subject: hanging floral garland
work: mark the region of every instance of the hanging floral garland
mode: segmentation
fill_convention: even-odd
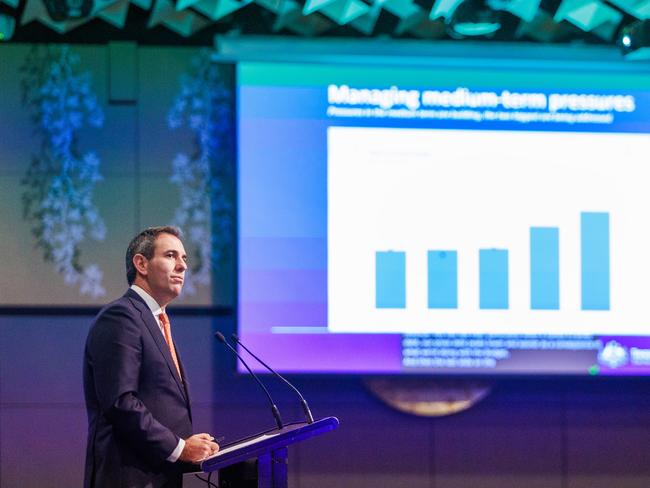
[[[79,73],[79,56],[73,53],[68,46],[33,47],[21,69],[23,104],[29,111],[37,134],[42,138],[39,146],[21,183],[24,188],[22,196],[25,219],[31,224],[37,247],[43,251],[44,261],[53,263],[67,285],[78,287],[80,293],[94,298],[106,294],[102,283],[103,273],[96,264],[82,265],[80,245],[89,237],[95,240],[104,240],[106,228],[93,201],[93,193],[96,183],[102,179],[99,169],[100,161],[94,153],[79,154],[77,133],[83,126],[102,127],[103,113],[95,95],[91,92],[90,73]]]
[[[224,67],[213,62],[209,51],[204,50],[192,59],[189,72],[181,77],[181,89],[168,115],[168,124],[171,130],[186,126],[194,133],[194,153],[190,155],[183,153],[177,154],[173,162],[171,182],[178,186],[180,193],[180,204],[175,213],[174,224],[183,229],[185,243],[191,249],[192,263],[186,277],[184,293],[195,294],[198,286],[210,285],[213,266],[222,256],[230,240],[231,224],[231,206],[223,182],[229,170],[232,103],[232,93],[224,79]]]

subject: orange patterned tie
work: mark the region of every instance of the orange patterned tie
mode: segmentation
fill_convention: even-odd
[[[168,317],[165,312],[163,312],[157,316],[159,317],[162,326],[164,337],[168,346],[170,353],[180,378],[182,378],[181,374],[178,360],[172,338],[171,333],[170,327],[170,323]]]

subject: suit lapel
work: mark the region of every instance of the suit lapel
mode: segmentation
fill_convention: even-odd
[[[178,348],[175,347],[178,361],[182,376],[185,379],[182,383],[183,389],[187,403],[190,420],[192,420],[191,404],[189,390],[189,386],[186,373],[185,372],[183,364]]]
[[[172,358],[169,349],[158,324],[151,311],[144,301],[134,291],[130,290],[126,294],[139,312],[144,323],[165,360],[169,370],[185,400],[189,403],[186,390],[182,380],[179,376]],[[181,370],[184,373],[180,357],[178,357]]]

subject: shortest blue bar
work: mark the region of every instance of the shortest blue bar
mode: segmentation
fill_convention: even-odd
[[[377,251],[376,256],[376,308],[406,308],[406,270],[405,266],[406,256],[405,252],[397,251]]]
[[[509,309],[509,303],[508,262],[508,250],[498,249],[479,249],[479,266],[480,270],[479,275],[479,303],[480,309]]]
[[[428,308],[437,309],[453,309],[458,308],[457,275],[457,251],[449,250],[432,250],[428,252]]]

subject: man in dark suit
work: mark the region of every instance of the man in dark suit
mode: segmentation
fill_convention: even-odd
[[[177,229],[173,227],[156,227],[144,230],[131,241],[126,254],[127,281],[131,287],[125,295],[103,308],[93,322],[87,340],[84,359],[84,388],[89,424],[84,487],[89,488],[169,488],[182,486],[182,475],[191,465],[216,452],[219,447],[207,433],[192,435],[191,412],[187,381],[178,352],[173,343],[165,306],[180,294],[186,269],[186,254]]]

